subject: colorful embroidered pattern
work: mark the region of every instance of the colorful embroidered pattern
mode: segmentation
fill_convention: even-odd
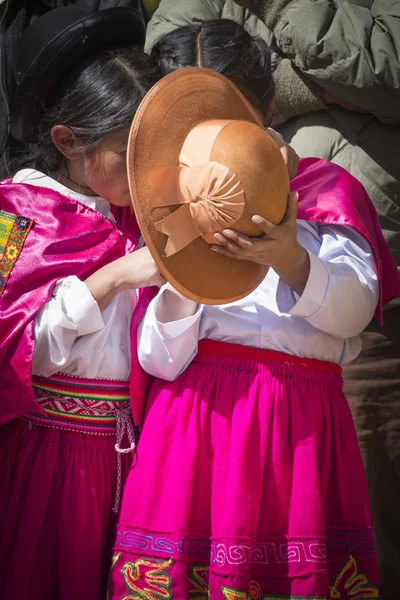
[[[189,575],[189,600],[208,600],[210,597],[208,581],[208,565],[204,564],[199,565],[194,565],[190,574]]]
[[[33,224],[33,221],[25,217],[11,214],[4,211],[0,211],[0,297],[5,289],[7,281],[21,251],[27,236]]]
[[[16,220],[16,216],[9,213],[3,212],[5,211],[0,211],[0,259],[2,259],[10,234]]]
[[[362,574],[358,574],[357,564],[354,558],[350,556],[349,560],[337,577],[335,584],[329,588],[330,593],[329,600],[346,600],[350,598],[353,600],[367,600],[379,598],[378,589],[374,586],[369,585],[367,577]]]
[[[128,562],[124,564],[121,570],[129,593],[123,597],[123,600],[170,600],[172,597],[171,584],[171,577],[168,572],[173,563],[172,559],[165,560],[149,559],[139,559],[134,562]]]
[[[66,375],[58,374],[47,378],[38,376],[33,376],[32,380],[34,388],[42,391],[49,395],[54,394],[58,396],[65,396],[90,400],[110,400],[116,402],[124,402],[129,401],[129,383],[126,381],[95,379],[97,380],[81,379]]]
[[[295,565],[305,562],[309,565],[322,565],[327,563],[327,556],[339,553],[347,556],[355,553],[362,554],[375,554],[374,538],[372,529],[348,531],[338,531],[326,532],[326,539],[293,540],[283,537],[260,539],[251,544],[244,543],[242,539],[236,540],[214,542],[208,538],[193,538],[163,534],[158,534],[134,530],[120,526],[117,534],[116,547],[121,550],[149,554],[166,553],[172,557],[180,559],[187,558],[196,563],[205,563],[212,564],[214,568],[228,568],[234,566],[249,564],[271,566],[288,565]]]
[[[35,394],[42,408],[46,411],[47,415],[33,415],[28,418],[29,421],[46,426],[101,435],[115,435],[117,428],[117,416],[121,410],[130,411],[129,392],[129,385],[127,381],[95,380],[83,379],[60,375],[47,378],[32,376],[32,383]]]
[[[334,584],[329,587],[328,595],[308,596],[263,593],[259,582],[254,580],[249,583],[246,591],[234,589],[228,586],[221,586],[220,591],[224,600],[372,600],[380,598],[377,588],[369,583],[366,576],[358,573],[357,561],[351,556],[338,575]],[[163,560],[142,558],[132,562],[125,562],[120,570],[129,593],[122,596],[120,600],[170,600],[172,596],[172,578],[169,571],[174,563],[173,559]],[[211,596],[209,586],[209,573],[207,564],[193,565],[188,575],[189,583],[189,600],[209,600]],[[112,569],[119,559],[122,553],[113,556]]]

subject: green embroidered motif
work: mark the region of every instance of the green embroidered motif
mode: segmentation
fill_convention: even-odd
[[[125,580],[129,593],[122,600],[171,600],[172,596],[171,585],[171,577],[168,572],[174,562],[173,559],[164,560],[150,559],[139,559],[134,562],[128,562],[124,564],[121,570]]]
[[[329,592],[328,596],[315,596],[311,597],[273,594],[262,594],[261,589],[258,583],[254,581],[249,584],[247,592],[239,591],[225,587],[221,588],[222,594],[226,600],[374,600],[379,598],[378,590],[375,586],[370,585],[366,576],[358,573],[357,563],[351,555],[350,558],[337,577],[334,585],[329,587]]]
[[[363,600],[378,599],[379,597],[378,589],[374,586],[370,585],[366,576],[358,573],[357,564],[354,558],[350,556],[349,560],[339,574],[334,585],[329,587],[330,594],[328,598],[331,600],[346,600],[350,598],[353,600]]]
[[[198,565],[194,565],[190,574],[189,575],[189,600],[209,600],[210,596],[208,582],[208,565],[202,564]]]

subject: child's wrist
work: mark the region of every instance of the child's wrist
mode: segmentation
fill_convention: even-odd
[[[110,292],[115,292],[116,295],[131,288],[130,287],[129,282],[127,274],[127,270],[123,268],[123,262],[119,259],[108,265],[109,268],[106,275],[106,284]]]
[[[310,261],[308,253],[304,247],[297,243],[293,248],[293,251],[286,255],[284,261],[279,265],[271,265],[271,266],[280,278],[296,292],[300,295],[302,294],[308,280],[310,269]]]

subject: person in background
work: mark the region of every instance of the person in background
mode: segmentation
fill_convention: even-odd
[[[139,10],[145,22],[148,22],[148,15],[142,0],[78,0],[74,2],[67,0],[0,0],[0,180],[12,174],[12,158],[16,150],[23,151],[24,146],[19,143],[14,139],[8,140],[9,109],[12,103],[16,88],[14,73],[15,57],[20,39],[25,30],[38,18],[51,10],[73,4],[93,12],[107,8],[128,6]]]
[[[63,7],[45,14],[31,25],[23,36],[17,58],[19,84],[11,111],[11,128],[16,138],[29,145],[24,167],[0,184],[0,534],[0,596],[2,600],[104,600],[120,497],[136,443],[130,408],[130,375],[146,384],[140,369],[136,368],[135,335],[131,352],[130,326],[145,308],[147,294],[164,281],[146,247],[140,249],[140,232],[131,211],[126,162],[128,133],[134,115],[144,95],[160,78],[159,69],[139,47],[144,43],[145,25],[138,11],[125,6],[92,13],[77,7]]]
[[[232,0],[162,0],[148,26],[146,48],[149,52],[167,33],[187,25],[218,18],[230,19],[244,26],[247,31],[266,40],[272,49],[276,95],[272,125],[301,157],[315,156],[329,160],[344,167],[364,185],[377,210],[383,231],[396,262],[400,266],[400,163],[397,150],[400,137],[400,72],[398,54],[395,49],[400,45],[400,4],[384,0],[372,2],[366,7],[352,1],[346,3],[305,0],[290,2],[283,0],[260,1],[242,6]],[[373,321],[362,335],[363,351],[353,363],[344,367],[345,391],[351,407],[367,474],[380,564],[383,600],[398,600],[400,593],[400,441],[399,431],[400,411],[400,303],[396,300],[386,307],[384,327]]]

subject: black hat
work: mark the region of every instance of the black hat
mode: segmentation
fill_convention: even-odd
[[[143,47],[145,39],[145,24],[141,15],[137,10],[129,7],[116,7],[98,11],[93,13],[79,7],[70,6],[52,10],[36,20],[26,31],[20,40],[15,63],[15,76],[18,86],[11,109],[10,126],[12,136],[18,140],[29,143],[37,142],[38,126],[44,105],[51,97],[61,80],[73,70],[82,60],[95,53],[114,45],[135,45]]]

